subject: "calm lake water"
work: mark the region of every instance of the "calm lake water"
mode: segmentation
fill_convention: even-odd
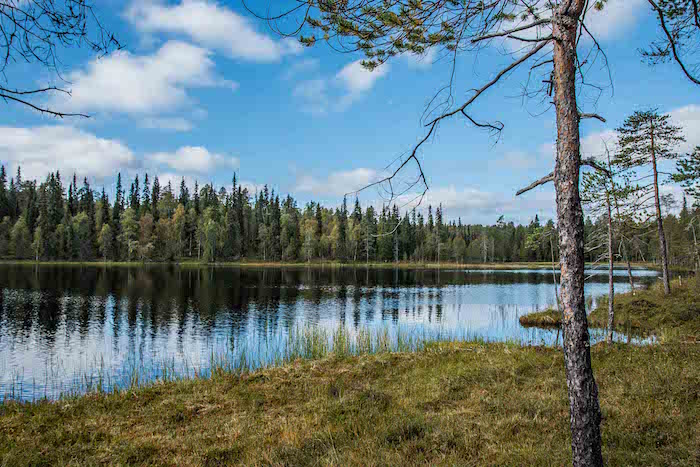
[[[344,326],[351,333],[361,329],[383,329],[390,333],[403,332],[425,337],[481,338],[491,341],[515,340],[524,344],[554,343],[558,332],[524,328],[517,322],[520,315],[554,305],[555,299],[551,270],[426,270],[343,268],[181,268],[174,266],[128,267],[10,266],[0,266],[0,398],[13,397],[28,400],[81,391],[100,383],[103,387],[126,386],[137,376],[142,382],[161,377],[165,367],[181,375],[205,374],[216,354],[235,358],[241,351],[251,355],[255,366],[271,361],[289,332],[306,325],[331,330]],[[590,306],[607,292],[607,270],[589,271],[586,292]],[[619,270],[615,274],[617,292],[628,291],[625,271]],[[649,284],[656,278],[657,272],[636,270],[639,283]],[[592,330],[592,340],[600,339],[603,332]]]

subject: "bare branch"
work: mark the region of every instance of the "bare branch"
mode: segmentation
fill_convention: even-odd
[[[579,113],[580,120],[581,119],[596,119],[604,123],[607,123],[606,119],[599,115],[594,113]]]
[[[471,43],[475,43],[486,40],[495,38],[500,37],[508,36],[514,33],[530,29],[537,26],[551,23],[551,19],[541,19],[529,24],[504,31],[490,34],[489,34],[471,39]],[[546,40],[544,38],[540,40]]]
[[[611,178],[612,176],[609,170],[603,166],[598,163],[595,159],[591,158],[581,158],[581,165],[588,166],[602,173]]]
[[[545,184],[554,181],[554,172],[552,172],[545,176],[534,182],[528,186],[516,192],[516,196],[519,196],[537,187]]]

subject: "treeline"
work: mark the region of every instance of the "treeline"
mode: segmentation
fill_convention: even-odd
[[[558,260],[557,243],[543,240],[546,232],[556,232],[551,220],[541,225],[537,216],[529,225],[516,225],[501,218],[492,226],[462,224],[461,220],[445,222],[442,207],[427,206],[427,215],[414,210],[401,214],[396,206],[376,209],[372,206],[362,209],[358,201],[332,208],[311,201],[302,207],[290,196],[283,197],[266,187],[258,193],[251,193],[233,177],[232,189],[196,184],[191,194],[183,179],[176,193],[170,183],[162,187],[157,177],[137,176],[126,191],[118,174],[114,199],[110,200],[104,190],[95,191],[86,178],[79,186],[75,175],[65,188],[59,172],[50,173],[43,182],[22,179],[20,167],[9,182],[3,166],[0,173],[0,257],[10,259],[85,261],[170,261],[194,259],[206,262],[248,260],[296,262],[304,261],[377,262],[407,261],[426,262],[521,262]],[[656,261],[653,242],[640,235],[635,250],[636,260]],[[678,219],[669,215],[670,238],[689,236],[683,225],[691,214],[686,208]],[[595,224],[589,220],[586,227],[594,230]],[[679,250],[678,263],[683,262]]]

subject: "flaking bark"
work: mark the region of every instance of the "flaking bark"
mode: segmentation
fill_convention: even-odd
[[[598,466],[603,464],[601,448],[600,411],[598,400],[598,389],[592,372],[589,337],[584,295],[584,224],[579,190],[580,150],[579,117],[576,100],[576,34],[578,21],[586,2],[582,0],[563,2],[556,11],[553,20],[554,52],[554,85],[557,128],[557,148],[555,178],[560,249],[561,275],[561,286],[560,293],[563,311],[563,327],[565,364],[570,410],[573,466]]]

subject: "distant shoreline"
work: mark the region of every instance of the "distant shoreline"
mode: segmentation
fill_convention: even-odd
[[[478,263],[433,262],[427,263],[416,262],[378,263],[350,262],[346,263],[326,261],[302,262],[238,261],[208,263],[188,260],[184,261],[151,262],[133,261],[85,261],[44,261],[22,260],[0,260],[0,266],[25,265],[56,266],[109,267],[145,267],[170,266],[187,268],[191,267],[274,268],[324,268],[385,269],[412,269],[421,270],[456,269],[479,270],[503,270],[522,269],[537,270],[544,269],[551,270],[553,264],[546,262],[500,262]],[[659,266],[652,263],[632,263],[632,270],[647,269],[656,270]],[[615,263],[615,269],[626,269],[626,263]],[[603,266],[587,263],[585,267]]]

